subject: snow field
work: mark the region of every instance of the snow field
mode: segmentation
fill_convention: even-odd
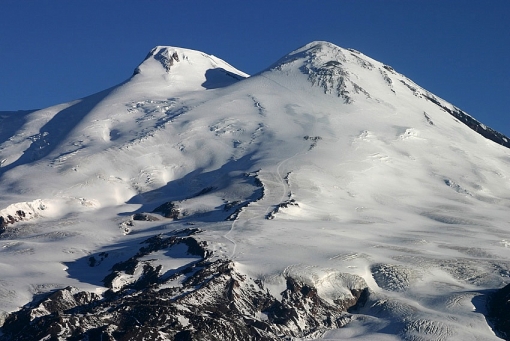
[[[287,275],[316,287],[320,296],[329,302],[351,295],[350,290],[368,286],[372,297],[345,328],[324,333],[324,340],[496,340],[483,315],[483,292],[506,285],[510,275],[508,211],[510,204],[510,153],[477,134],[423,96],[428,93],[392,69],[361,54],[324,44],[306,46],[263,72],[237,83],[227,71],[241,79],[248,76],[222,61],[195,51],[166,47],[155,48],[130,80],[119,86],[75,102],[23,115],[24,123],[8,117],[16,130],[9,134],[0,129],[0,159],[5,159],[0,170],[0,216],[23,209],[35,218],[16,223],[0,238],[0,267],[4,276],[0,281],[1,311],[11,311],[31,300],[31,295],[68,285],[102,291],[101,281],[112,265],[133,255],[142,238],[194,225],[206,230],[196,238],[207,241],[217,256],[231,258],[243,273],[262,280],[276,298],[284,289]],[[177,248],[170,253],[160,252],[146,256],[146,262],[163,265],[168,273],[194,260]],[[132,221],[134,212],[148,212],[170,200],[180,208],[179,220],[166,219],[156,214],[158,221]],[[232,213],[225,205],[245,203],[232,221],[225,221]],[[60,129],[61,116],[72,109],[75,116]],[[133,281],[137,275],[120,277],[119,281]],[[121,229],[129,224],[128,235]]]

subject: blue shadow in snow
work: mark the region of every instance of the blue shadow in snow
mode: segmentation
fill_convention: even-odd
[[[244,79],[246,78],[228,71],[223,68],[215,68],[213,69],[208,69],[205,74],[206,81],[200,85],[204,87],[204,88],[209,89],[213,89],[225,87]]]
[[[151,212],[161,204],[172,201],[179,201],[192,198],[226,189],[235,183],[243,183],[253,186],[253,192],[249,197],[239,198],[239,201],[249,202],[258,200],[261,196],[262,189],[255,178],[246,174],[255,165],[254,153],[250,153],[237,160],[230,160],[221,167],[212,171],[205,172],[200,168],[189,173],[183,177],[169,182],[164,186],[154,190],[136,195],[127,202],[129,204],[139,204],[143,205],[135,212],[126,212],[125,215],[129,214],[147,212]],[[210,214],[206,214],[199,216],[194,216],[194,220],[201,221],[223,220],[230,215],[223,207],[217,207],[215,211]]]
[[[81,282],[101,287],[104,286],[103,279],[112,273],[112,269],[116,264],[120,264],[131,260],[138,260],[142,258],[139,254],[142,248],[148,246],[147,240],[151,237],[145,236],[122,242],[102,248],[89,255],[80,258],[74,261],[64,263],[67,267],[68,276]],[[160,279],[166,279],[175,273],[183,270],[192,264],[203,260],[203,258],[189,253],[189,248],[178,249],[185,244],[181,243],[163,247],[159,251],[163,251],[163,256],[175,259],[183,259],[180,265],[175,268],[166,268]],[[166,230],[162,235],[163,238],[168,238],[174,236],[187,236],[187,234],[181,234],[177,231]],[[150,251],[146,258],[151,260]]]
[[[51,153],[82,120],[96,106],[118,86],[108,89],[82,99],[78,102],[62,110],[53,116],[39,131],[38,138],[34,138],[30,145],[16,161],[4,167],[0,167],[0,177],[6,172],[18,166],[32,163],[42,159]]]
[[[0,111],[0,144],[4,143],[10,138],[27,122],[27,116],[38,110],[22,110],[18,111]]]

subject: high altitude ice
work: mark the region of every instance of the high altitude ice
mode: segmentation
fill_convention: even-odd
[[[344,328],[327,332],[323,337],[332,340],[354,339],[365,340],[497,340],[484,317],[484,291],[499,288],[510,282],[510,214],[510,150],[483,137],[447,112],[458,108],[427,91],[393,69],[354,50],[344,49],[327,42],[313,42],[287,55],[262,72],[251,77],[212,55],[181,48],[160,46],[153,49],[127,82],[82,99],[32,112],[0,112],[0,216],[14,215],[20,210],[26,213],[23,220],[9,225],[0,237],[0,312],[12,312],[32,300],[33,295],[70,285],[99,293],[105,291],[101,281],[113,263],[129,258],[143,238],[193,225],[205,231],[197,237],[207,241],[216,258],[232,258],[238,271],[263,281],[276,297],[283,289],[288,275],[315,286],[320,296],[331,302],[345,294],[344,273],[361,276],[373,293],[355,320]],[[136,222],[129,218],[136,212],[149,212],[169,200],[178,205],[179,218]],[[190,255],[155,255],[168,270],[189,262]],[[93,269],[84,262],[90,254],[103,251],[111,256]],[[247,203],[232,221],[227,206]],[[251,179],[256,176],[262,184],[263,192]]]

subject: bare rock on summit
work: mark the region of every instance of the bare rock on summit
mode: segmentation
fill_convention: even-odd
[[[177,52],[173,52],[171,55],[169,50],[165,48],[164,48],[160,50],[154,55],[154,58],[160,62],[167,72],[169,72],[171,68],[174,64],[174,61],[179,62],[180,60]]]

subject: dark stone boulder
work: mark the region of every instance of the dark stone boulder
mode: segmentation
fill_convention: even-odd
[[[179,218],[180,212],[180,211],[177,205],[173,202],[167,202],[159,206],[152,211],[154,213],[159,213],[163,215],[164,217],[169,218],[176,220]]]

